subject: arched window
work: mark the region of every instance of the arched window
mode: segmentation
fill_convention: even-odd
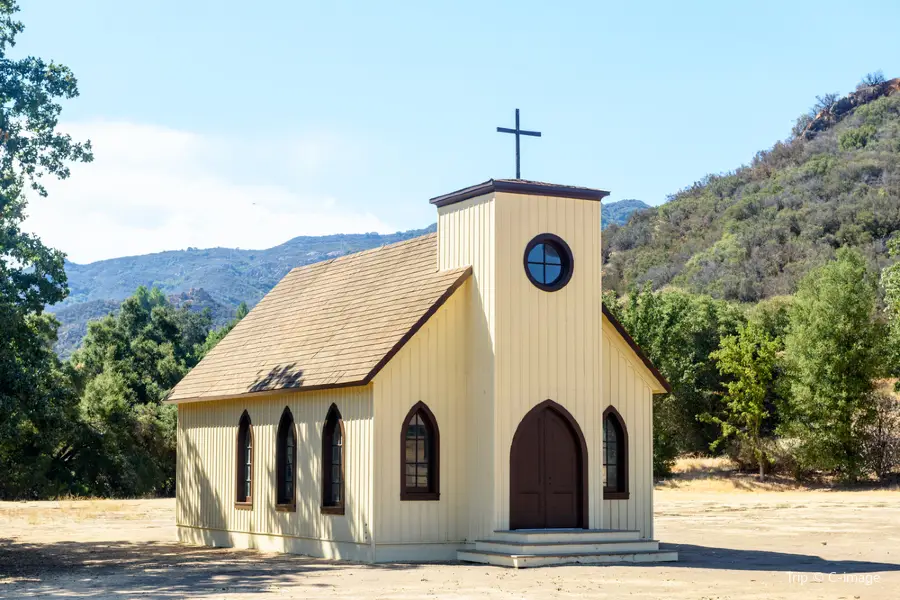
[[[276,451],[277,485],[277,504],[279,510],[294,510],[296,505],[295,495],[296,451],[296,436],[292,414],[289,408],[285,407],[278,427]]]
[[[323,475],[323,489],[322,512],[328,514],[344,514],[345,499],[344,488],[345,440],[343,424],[341,415],[336,405],[332,404],[327,414],[323,430],[322,469]]]
[[[610,406],[604,413],[603,424],[603,481],[604,499],[629,499],[628,482],[628,445],[627,431],[622,417],[614,407]]]
[[[237,439],[236,466],[236,505],[241,508],[247,508],[252,507],[253,459],[253,438],[252,425],[249,415],[246,410],[242,413],[239,423]]]
[[[401,433],[401,500],[439,500],[439,432],[436,420],[429,408],[422,402],[418,402],[409,412],[403,422]]]

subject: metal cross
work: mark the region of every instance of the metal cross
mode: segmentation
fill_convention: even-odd
[[[541,137],[541,132],[520,130],[519,110],[518,107],[515,111],[515,129],[501,127],[497,127],[497,132],[515,134],[516,146],[516,179],[521,179],[520,168],[520,136],[523,135],[528,136]]]

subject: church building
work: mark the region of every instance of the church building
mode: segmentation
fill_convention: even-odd
[[[436,233],[294,269],[172,390],[168,400],[178,406],[176,511],[178,538],[185,543],[249,548],[369,562],[459,560],[520,567],[548,564],[678,560],[676,553],[659,549],[653,526],[652,427],[653,395],[669,390],[667,382],[601,301],[601,203],[606,191],[518,180],[491,180],[431,199],[438,212]]]

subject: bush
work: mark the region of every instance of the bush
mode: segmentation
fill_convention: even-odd
[[[752,444],[745,438],[736,437],[730,439],[725,449],[725,454],[736,466],[738,471],[745,473],[759,473],[759,466],[756,453]],[[765,473],[769,475],[772,471],[772,463],[767,460],[765,467]]]
[[[864,455],[868,468],[882,481],[887,480],[894,471],[900,464],[900,401],[896,395],[891,392],[888,385],[882,385],[873,394],[873,402],[876,412],[874,421],[867,427],[864,448]]]
[[[838,145],[841,150],[845,151],[862,149],[875,137],[876,129],[874,125],[867,124],[853,129],[848,129],[840,133],[838,137]]]
[[[673,425],[678,421],[672,418],[677,411],[674,398],[670,395],[654,397],[653,434],[653,474],[655,478],[664,478],[670,476],[678,454],[678,441],[681,434],[678,427]]]
[[[765,471],[766,475],[775,474],[789,476],[798,480],[808,479],[812,472],[797,459],[800,447],[798,441],[790,438],[768,438],[763,441],[766,460]],[[753,447],[746,439],[734,438],[729,443],[725,451],[726,455],[737,467],[740,472],[753,473],[759,473],[759,467]]]

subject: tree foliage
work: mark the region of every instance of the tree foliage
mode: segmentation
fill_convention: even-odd
[[[705,296],[697,296],[676,290],[656,292],[646,288],[640,292],[634,291],[626,299],[617,299],[613,293],[606,293],[605,302],[621,321],[630,334],[669,381],[674,393],[657,398],[654,415],[655,472],[662,476],[677,452],[706,451],[718,435],[717,426],[697,421],[697,415],[718,412],[718,398],[724,391],[715,361],[709,355],[719,347],[722,337],[735,334],[744,317],[737,308]]]
[[[104,495],[131,495],[164,494],[174,491],[175,441],[175,407],[161,404],[170,389],[198,362],[203,345],[210,334],[211,321],[208,314],[191,311],[188,307],[174,308],[159,290],[140,287],[134,295],[124,301],[118,313],[91,323],[84,344],[72,357],[81,398],[81,416],[87,428],[88,440],[84,445],[92,454],[89,468],[95,485],[91,492]]]
[[[736,436],[749,443],[752,448],[759,467],[760,477],[764,477],[767,463],[763,427],[766,420],[770,415],[769,406],[774,403],[775,394],[778,342],[769,336],[762,327],[754,323],[747,323],[740,326],[736,335],[722,338],[720,348],[709,356],[716,361],[719,372],[728,378],[725,383],[726,392],[723,397],[723,416],[712,414],[701,415],[704,421],[718,424],[721,428],[721,437],[710,446],[714,450],[724,440]]]
[[[665,204],[635,213],[625,226],[608,228],[603,235],[604,284],[623,294],[631,286],[649,282],[656,290],[670,284],[695,293],[741,302],[755,302],[768,297],[793,294],[805,273],[832,260],[838,247],[858,248],[872,264],[887,259],[885,243],[900,226],[900,121],[900,93],[859,105],[834,125],[809,140],[800,138],[778,143],[732,173],[709,176],[675,195]]]
[[[804,278],[792,305],[790,327],[785,342],[785,353],[791,372],[791,399],[788,420],[783,424],[782,433],[799,439],[801,459],[810,469],[833,471],[850,481],[857,481],[866,471],[862,448],[867,428],[875,417],[873,392],[876,380],[886,374],[886,328],[876,317],[877,286],[861,254],[849,249],[840,249],[835,260],[812,272]]]
[[[900,236],[895,236],[888,244],[890,255],[897,261],[882,270],[881,283],[883,289],[887,315],[889,319],[889,353],[892,370],[894,375],[900,374]]]
[[[857,85],[857,90],[882,84],[886,81],[886,79],[882,71],[878,70],[873,72],[868,73],[862,77],[860,81]]]
[[[71,392],[66,371],[51,349],[56,339],[57,320],[43,314],[44,306],[62,300],[67,292],[62,253],[47,247],[35,236],[22,231],[27,193],[47,195],[42,182],[45,177],[65,178],[69,175],[68,162],[92,160],[89,143],[78,143],[57,130],[61,100],[78,96],[77,82],[68,67],[33,57],[12,59],[8,55],[24,25],[13,17],[19,8],[12,0],[0,0],[0,473],[0,496],[40,495],[53,491],[53,482],[67,479],[68,449],[65,426],[77,409],[76,398]]]
[[[199,358],[202,358],[218,344],[248,313],[249,309],[246,302],[241,302],[237,308],[234,318],[221,328],[210,331],[207,337],[198,350]]]

